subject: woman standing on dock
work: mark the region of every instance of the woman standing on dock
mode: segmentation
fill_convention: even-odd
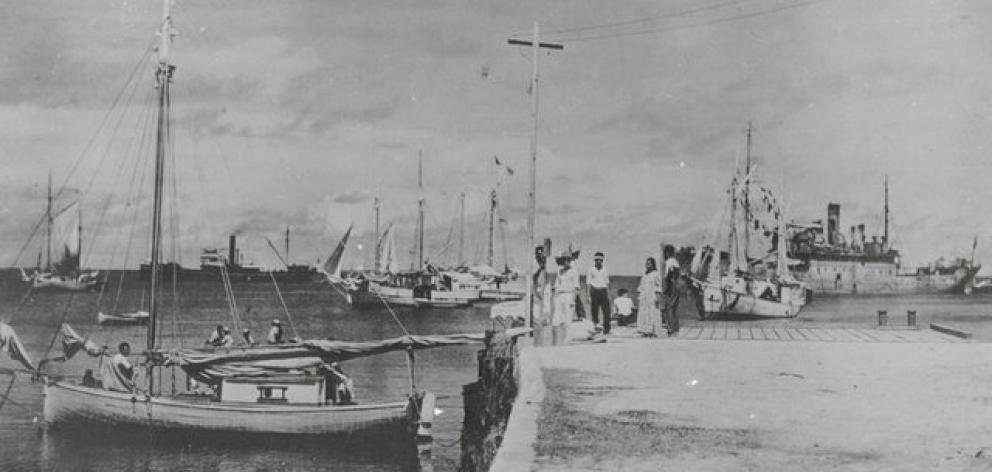
[[[663,330],[661,317],[660,296],[662,289],[661,277],[657,269],[657,263],[653,257],[648,257],[645,263],[645,274],[641,277],[638,289],[638,301],[637,330],[642,336],[651,337],[657,337]]]

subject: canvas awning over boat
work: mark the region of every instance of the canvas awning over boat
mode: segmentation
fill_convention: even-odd
[[[454,334],[446,335],[418,336],[414,335],[376,341],[357,341],[308,340],[298,343],[251,348],[229,349],[218,351],[196,350],[191,349],[158,353],[154,362],[165,366],[178,365],[189,375],[197,380],[212,384],[218,383],[223,378],[233,376],[263,376],[276,373],[317,367],[323,364],[407,349],[422,349],[482,342],[483,334]]]
[[[19,362],[27,369],[33,371],[37,370],[35,366],[23,346],[12,327],[5,323],[0,322],[0,351],[6,351],[11,358]]]

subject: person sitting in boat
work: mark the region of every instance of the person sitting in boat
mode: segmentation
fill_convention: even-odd
[[[242,332],[243,339],[247,346],[252,347],[256,346],[257,344],[255,340],[251,334],[249,329],[245,327]]]
[[[206,346],[211,347],[217,347],[221,345],[221,342],[224,336],[224,327],[225,326],[218,324],[213,332],[212,331],[208,339],[205,343]]]
[[[271,327],[266,340],[268,344],[281,344],[285,342],[284,336],[284,332],[279,319],[274,319],[271,324]]]
[[[134,390],[134,370],[133,366],[127,358],[130,354],[130,345],[126,342],[121,342],[118,348],[118,352],[112,357],[110,362],[101,363],[101,372],[103,379],[104,388],[115,391],[130,392]]]
[[[217,345],[219,347],[223,347],[228,348],[233,347],[234,343],[233,338],[231,334],[231,329],[228,327],[223,327],[222,332],[223,334]]]
[[[353,384],[352,379],[345,374],[336,361],[330,364],[324,364],[320,366],[319,371],[325,378],[325,401],[337,405],[354,405],[352,388]]]

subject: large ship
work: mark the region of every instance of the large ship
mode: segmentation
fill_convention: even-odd
[[[972,259],[957,258],[950,262],[940,260],[924,267],[902,267],[899,250],[891,247],[889,233],[888,187],[886,181],[885,192],[885,223],[883,236],[873,236],[868,240],[864,223],[850,226],[849,238],[845,238],[841,231],[840,204],[828,203],[826,230],[820,219],[809,224],[790,224],[788,256],[793,260],[789,267],[795,278],[806,283],[818,294],[895,294],[949,292],[960,293],[971,293],[976,275],[980,268]]]
[[[239,250],[237,243],[237,236],[232,234],[229,238],[227,254],[220,248],[203,249],[199,259],[200,265],[199,269],[185,268],[173,262],[164,262],[159,265],[160,271],[170,277],[173,270],[177,270],[179,280],[190,281],[221,280],[222,271],[226,270],[226,276],[233,282],[271,282],[270,274],[280,283],[301,283],[318,281],[322,278],[316,268],[308,265],[292,264],[286,264],[286,270],[267,271],[250,261],[246,261],[243,252]],[[142,279],[147,278],[150,273],[150,265],[145,263],[140,266]],[[288,256],[288,229],[287,231],[287,258]]]

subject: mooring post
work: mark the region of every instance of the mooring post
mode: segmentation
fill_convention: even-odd
[[[916,327],[917,323],[917,312],[914,310],[908,310],[907,313],[907,325],[911,327]]]
[[[886,326],[887,324],[887,311],[883,310],[878,310],[878,326]]]

